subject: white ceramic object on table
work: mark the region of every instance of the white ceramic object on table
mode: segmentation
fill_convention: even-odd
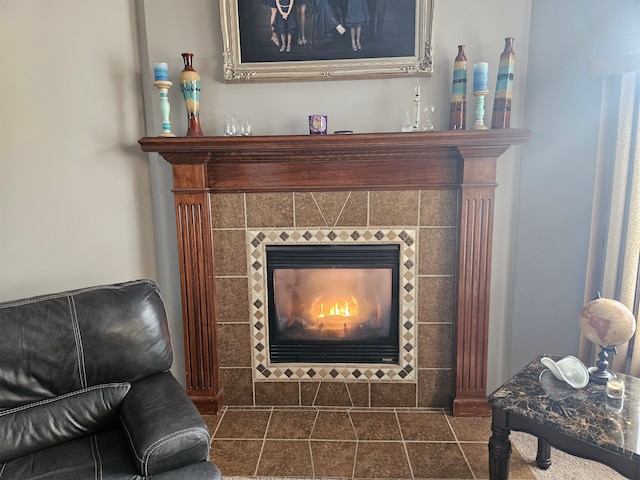
[[[574,388],[584,388],[589,382],[589,374],[587,368],[580,360],[573,356],[567,356],[557,361],[557,362],[548,357],[541,358],[541,363],[550,370],[557,379],[565,382]]]

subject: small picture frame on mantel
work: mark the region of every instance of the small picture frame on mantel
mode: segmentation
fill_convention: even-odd
[[[224,82],[271,82],[429,76],[433,74],[433,26],[434,0],[219,0],[223,43]]]

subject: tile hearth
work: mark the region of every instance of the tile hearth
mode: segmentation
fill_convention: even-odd
[[[285,407],[225,407],[218,416],[204,416],[212,435],[211,457],[226,478],[231,476],[262,477],[268,476],[343,479],[488,479],[488,455],[487,442],[490,435],[490,418],[454,417],[445,411],[437,409],[368,408],[364,409]],[[520,455],[514,450],[511,465],[511,480],[536,480],[531,471]]]

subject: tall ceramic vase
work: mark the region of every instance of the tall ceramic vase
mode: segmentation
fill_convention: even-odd
[[[500,57],[499,67],[495,93],[491,127],[493,129],[506,129],[510,128],[510,121],[512,98],[514,75],[515,54],[513,48],[514,37],[507,37],[505,40],[505,47],[503,52]]]
[[[193,69],[192,64],[193,53],[182,53],[185,68],[181,71],[179,79],[183,97],[185,101],[188,118],[188,127],[186,136],[203,136],[199,119],[199,107],[201,83],[199,74]]]
[[[450,115],[449,130],[465,130],[466,102],[467,78],[467,59],[464,52],[464,45],[458,45],[458,53],[455,59],[454,64],[451,99],[450,102]]]

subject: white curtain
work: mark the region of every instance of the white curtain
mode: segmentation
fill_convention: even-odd
[[[618,300],[630,308],[637,318],[638,310],[640,239],[640,120],[640,52],[611,58],[591,61],[590,73],[595,76],[603,76],[603,89],[595,186],[584,303],[595,298],[598,291],[604,297]],[[635,341],[635,337],[627,344],[619,346],[617,355],[609,358],[612,370],[640,377],[640,341]],[[599,348],[581,336],[579,357],[586,363],[592,364]]]

